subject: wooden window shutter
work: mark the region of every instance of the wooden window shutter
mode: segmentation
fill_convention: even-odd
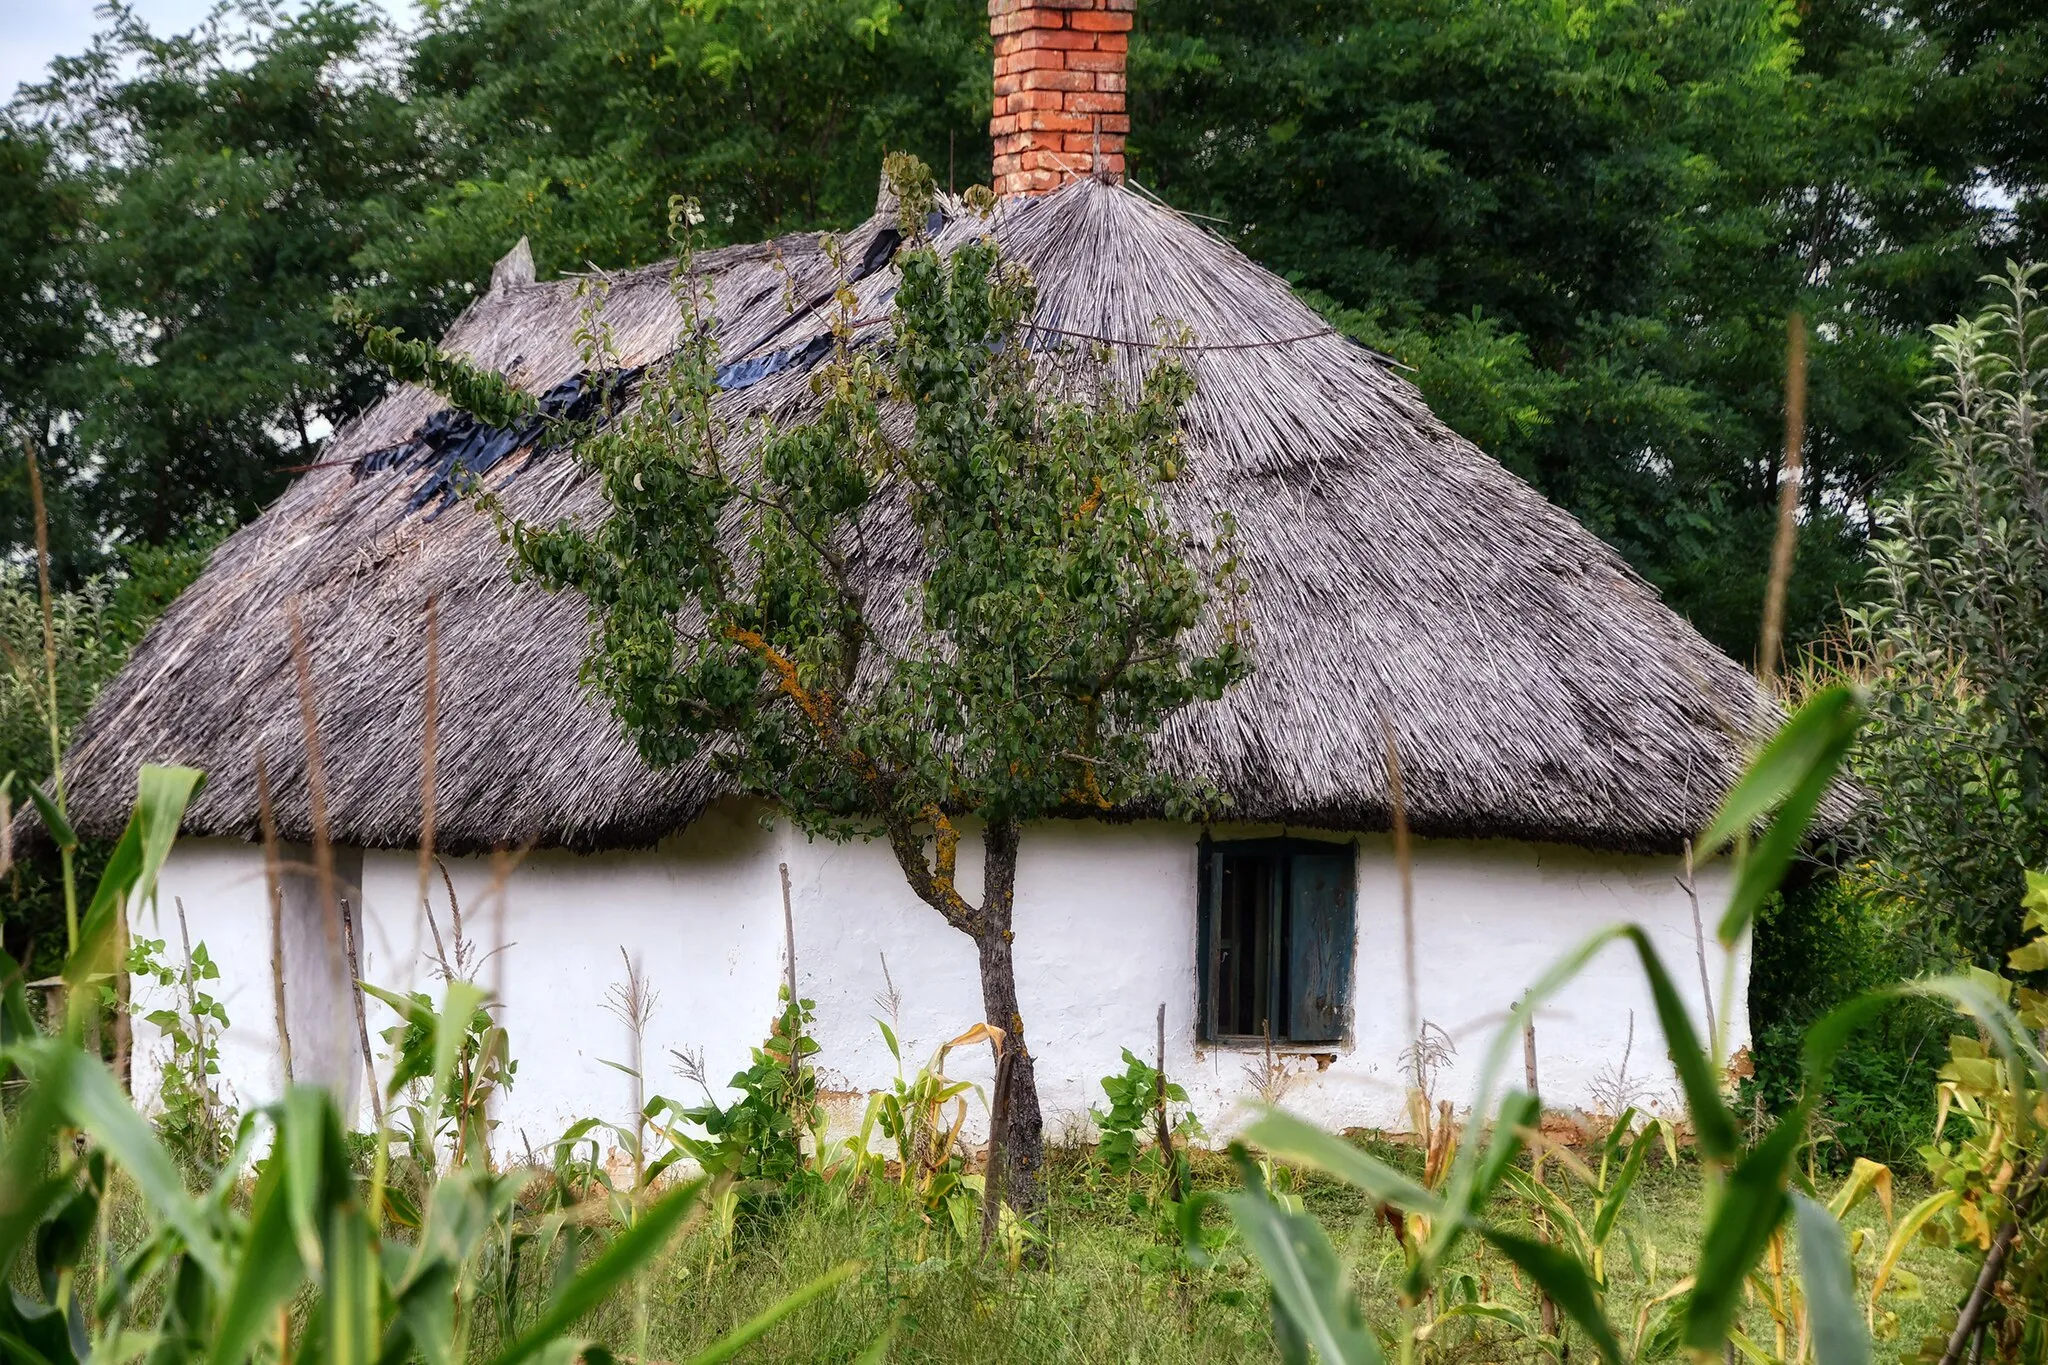
[[[1287,1026],[1284,1034],[1292,1042],[1338,1042],[1344,1037],[1349,1007],[1355,939],[1355,851],[1351,845],[1332,845],[1322,849],[1295,851],[1290,858],[1287,905]]]
[[[1197,1021],[1198,1037],[1205,1042],[1217,1037],[1214,958],[1215,949],[1215,920],[1219,898],[1220,859],[1215,852],[1213,841],[1205,832],[1199,842],[1198,863],[1197,951],[1198,981],[1198,1004]]]

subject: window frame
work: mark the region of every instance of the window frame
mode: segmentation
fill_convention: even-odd
[[[1269,1040],[1260,1033],[1224,1033],[1219,1028],[1219,922],[1222,911],[1221,883],[1224,859],[1233,856],[1264,856],[1273,859],[1276,881],[1271,900],[1266,991],[1272,1046],[1299,1051],[1320,1051],[1351,1045],[1355,1010],[1350,987],[1356,978],[1358,937],[1357,900],[1359,841],[1320,839],[1286,835],[1217,840],[1205,830],[1198,845],[1196,914],[1197,994],[1195,1017],[1197,1043],[1224,1048],[1265,1047]],[[1291,1008],[1291,954],[1286,950],[1288,921],[1295,911],[1292,884],[1296,858],[1306,855],[1327,857],[1342,854],[1347,862],[1342,915],[1349,931],[1337,1038],[1298,1039],[1291,1036],[1292,1023],[1277,1028],[1271,1014],[1287,1015]]]

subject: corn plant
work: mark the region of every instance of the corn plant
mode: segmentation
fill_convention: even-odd
[[[1801,1260],[1798,1338],[1818,1365],[1854,1365],[1869,1358],[1867,1323],[1855,1292],[1855,1270],[1840,1219],[1808,1186],[1796,1160],[1834,1058],[1856,1027],[1883,1005],[1886,995],[1854,1000],[1818,1022],[1805,1039],[1803,1093],[1789,1111],[1753,1141],[1746,1141],[1720,1090],[1722,1039],[1703,1043],[1668,971],[1641,928],[1620,925],[1595,935],[1552,967],[1525,996],[1489,1045],[1471,1118],[1441,1186],[1431,1189],[1350,1144],[1281,1112],[1269,1112],[1248,1131],[1248,1139],[1273,1155],[1319,1168],[1424,1224],[1400,1281],[1401,1320],[1392,1336],[1404,1361],[1426,1340],[1424,1309],[1458,1246],[1472,1237],[1503,1257],[1550,1299],[1607,1365],[1644,1358],[1669,1345],[1717,1360],[1730,1345],[1760,1360],[1771,1355],[1739,1330],[1737,1315],[1767,1256],[1781,1257],[1788,1223]],[[1530,1013],[1574,978],[1595,953],[1618,941],[1636,950],[1684,1097],[1706,1188],[1701,1252],[1689,1284],[1670,1298],[1667,1331],[1638,1332],[1629,1347],[1606,1312],[1597,1239],[1537,1238],[1489,1212],[1495,1195],[1511,1184],[1527,1187],[1517,1168],[1539,1114],[1535,1096],[1512,1089],[1496,1098],[1497,1081]],[[1699,842],[1709,853],[1734,844],[1738,866],[1731,902],[1717,929],[1723,946],[1734,946],[1789,864],[1854,735],[1862,704],[1847,688],[1815,695],[1760,752]],[[1246,1188],[1229,1199],[1235,1218],[1271,1281],[1276,1333],[1287,1361],[1307,1361],[1311,1350],[1328,1365],[1381,1362],[1384,1343],[1362,1313],[1330,1240],[1316,1220],[1272,1200],[1248,1162]],[[2000,994],[1978,979],[1954,978],[1898,988],[1945,997],[1975,1018],[1991,1051],[2005,1063],[2004,1084],[2029,1097],[2039,1094],[2042,1056]],[[2024,1149],[2037,1135],[2030,1104],[2016,1139]]]
[[[293,1361],[324,1365],[414,1360],[450,1365],[479,1353],[478,1324],[496,1325],[490,1365],[613,1359],[605,1345],[576,1338],[574,1325],[650,1268],[704,1193],[701,1181],[674,1187],[649,1204],[577,1273],[568,1257],[525,1315],[508,1305],[522,1278],[492,1256],[515,1238],[524,1175],[493,1172],[479,1142],[457,1144],[457,1163],[434,1178],[409,1237],[391,1222],[383,1152],[367,1181],[352,1169],[348,1139],[332,1095],[303,1085],[242,1118],[229,1154],[204,1190],[191,1192],[172,1153],[131,1104],[111,1070],[81,1046],[100,985],[119,965],[113,950],[129,907],[148,901],[201,775],[192,769],[143,768],[135,810],[81,921],[78,947],[65,963],[66,1007],[58,1033],[44,1033],[29,1011],[18,965],[0,954],[0,1069],[26,1078],[25,1096],[0,1130],[0,1278],[12,1284],[24,1256],[32,1262],[33,1291],[0,1295],[0,1358],[32,1365],[78,1365],[146,1356],[152,1365]],[[418,1079],[427,1092],[426,1112],[445,1113],[484,995],[466,982],[451,982],[441,1007],[409,1018],[410,1060],[424,1072],[395,1076],[392,1090]],[[794,1309],[828,1291],[858,1268],[849,1262],[781,1301],[697,1358],[699,1365],[729,1359]],[[134,1187],[146,1211],[146,1228],[135,1245],[116,1247],[106,1234],[106,1206],[116,1178]],[[46,800],[45,818],[60,841],[67,837],[60,802]],[[478,1313],[478,1297],[493,1290],[502,1300],[495,1318]]]

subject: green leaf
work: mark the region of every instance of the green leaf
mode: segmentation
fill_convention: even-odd
[[[1728,795],[1719,814],[1700,838],[1699,847],[1709,855],[1753,826],[1770,809],[1777,815],[1740,860],[1736,887],[1716,933],[1723,948],[1732,948],[1770,895],[1778,889],[1813,818],[1848,753],[1862,719],[1861,699],[1852,688],[1834,687],[1817,694],[1783,726]]]
[[[1826,1208],[1802,1194],[1793,1195],[1801,1280],[1812,1325],[1816,1365],[1869,1365],[1870,1344],[1864,1320],[1857,1308],[1854,1271],[1843,1226]]]
[[[1243,1235],[1264,1269],[1274,1294],[1276,1311],[1301,1339],[1313,1347],[1324,1365],[1381,1365],[1384,1355],[1349,1286],[1338,1256],[1314,1218],[1285,1210],[1259,1189],[1224,1196]]]
[[[1443,1201],[1403,1173],[1336,1136],[1280,1110],[1268,1109],[1245,1133],[1246,1140],[1278,1158],[1310,1165],[1361,1189],[1379,1202],[1392,1204],[1406,1211],[1441,1217]]]
[[[28,1003],[26,988],[26,969],[0,947],[0,1049],[41,1036]]]
[[[37,1086],[53,1086],[71,1122],[91,1135],[142,1195],[155,1217],[175,1230],[184,1241],[186,1252],[216,1284],[225,1285],[230,1279],[226,1260],[208,1219],[188,1193],[176,1165],[104,1065],[56,1044],[51,1054],[66,1059],[58,1066],[34,1071]]]
[[[702,1193],[705,1182],[700,1179],[678,1188],[642,1212],[637,1221],[614,1239],[608,1247],[566,1287],[549,1309],[523,1334],[494,1357],[492,1365],[517,1365],[563,1334],[586,1313],[598,1305],[660,1253]]]
[[[1590,1262],[1594,1247],[1575,1211],[1559,1195],[1529,1173],[1516,1168],[1507,1171],[1504,1182],[1509,1188],[1540,1208],[1547,1214],[1557,1237],[1566,1243],[1566,1252],[1582,1262]]]
[[[30,783],[27,787],[30,798],[53,842],[60,851],[74,851],[80,846],[77,836],[55,803],[38,784]]]
[[[1695,1350],[1719,1350],[1726,1340],[1742,1298],[1744,1284],[1791,1207],[1786,1188],[1788,1174],[1803,1137],[1805,1109],[1798,1107],[1731,1171],[1703,1236],[1695,1276],[1696,1282],[1687,1306],[1684,1343]]]
[[[1628,926],[1623,932],[1636,947],[1650,987],[1669,1055],[1685,1094],[1700,1156],[1722,1162],[1733,1160],[1740,1148],[1738,1129],[1721,1096],[1721,1086],[1711,1060],[1693,1028],[1691,1017],[1649,938],[1638,926]]]
[[[1654,1125],[1647,1125],[1634,1139],[1620,1169],[1601,1198],[1596,1210],[1591,1239],[1597,1246],[1605,1244],[1656,1139],[1657,1131]]]
[[[114,919],[126,907],[146,902],[154,890],[159,873],[172,848],[187,805],[204,784],[204,774],[193,768],[145,765],[139,771],[136,803],[127,825],[107,863],[82,923],[79,945],[63,969],[66,982],[75,988],[83,986],[92,976],[113,970]]]
[[[378,1357],[381,1277],[376,1260],[374,1238],[364,1213],[352,1204],[333,1208],[327,1216],[327,1234],[323,1242],[324,1269],[321,1302],[325,1320],[327,1353],[321,1365],[368,1365]]]
[[[1475,1217],[1479,1215],[1496,1187],[1524,1147],[1527,1133],[1540,1121],[1540,1102],[1537,1096],[1516,1090],[1504,1097],[1498,1117],[1493,1126],[1486,1155],[1477,1169],[1467,1204],[1467,1212]]]
[[[841,1264],[805,1285],[754,1317],[708,1349],[690,1358],[686,1365],[717,1365],[732,1358],[788,1316],[831,1290],[861,1269],[861,1263],[850,1261]],[[886,1334],[880,1345],[886,1350]]]
[[[252,1197],[249,1231],[208,1358],[209,1365],[237,1365],[246,1359],[259,1336],[274,1325],[277,1308],[291,1298],[305,1278],[306,1267],[294,1239],[285,1174],[292,1155],[281,1148],[259,1176]]]
[[[1622,1347],[1601,1307],[1597,1290],[1586,1267],[1577,1259],[1548,1244],[1484,1224],[1479,1234],[1540,1286],[1559,1308],[1585,1331],[1607,1365],[1623,1365]]]
[[[1726,795],[1716,815],[1695,842],[1700,857],[1710,858],[1756,825],[1810,779],[1814,771],[1824,763],[1845,723],[1852,733],[1861,707],[1853,688],[1838,685],[1819,692],[1782,725]]]

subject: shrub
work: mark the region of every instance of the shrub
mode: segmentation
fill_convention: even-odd
[[[2048,478],[2038,451],[2042,411],[2048,410],[2048,315],[2034,282],[2043,266],[2014,266],[2001,278],[1999,301],[1976,318],[1935,329],[1940,394],[1921,414],[1928,471],[1920,488],[1874,509],[1881,531],[1871,545],[1873,604],[1850,614],[1850,637],[1859,665],[1872,673],[1877,704],[1858,759],[1873,799],[1866,828],[1877,858],[1865,866],[1870,886],[1914,918],[1909,941],[1925,945],[1927,965],[1944,965],[1958,955],[1995,969],[2018,940],[2022,868],[2048,858]]]

